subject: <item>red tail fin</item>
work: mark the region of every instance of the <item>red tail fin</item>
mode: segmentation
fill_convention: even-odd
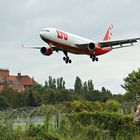
[[[114,25],[110,25],[105,35],[103,40],[106,41],[111,39],[113,26]]]

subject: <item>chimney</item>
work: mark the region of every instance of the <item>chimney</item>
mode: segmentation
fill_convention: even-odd
[[[18,78],[21,78],[21,73],[18,73]]]

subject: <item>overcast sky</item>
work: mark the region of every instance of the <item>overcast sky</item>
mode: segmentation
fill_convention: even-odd
[[[140,42],[136,43],[134,47],[127,48],[115,50],[99,57],[99,62],[94,63],[90,60],[89,56],[81,56],[70,54],[69,55],[72,60],[72,64],[65,64],[62,58],[64,56],[62,52],[58,53],[54,52],[51,56],[47,57],[40,54],[39,50],[25,49],[21,48],[22,41],[27,45],[31,45],[48,46],[40,38],[39,33],[42,28],[48,27],[52,27],[61,29],[96,41],[102,40],[103,36],[107,29],[108,25],[113,24],[114,26],[112,40],[120,39],[124,39],[134,37],[140,37],[140,0],[118,0],[114,1],[110,0],[87,0],[89,1],[81,0],[13,0],[0,0],[0,49],[1,47],[0,56],[0,67],[9,69],[11,74],[16,75],[19,71],[23,74],[27,74],[35,78],[35,80],[42,84],[47,80],[49,75],[55,77],[63,77],[66,82],[66,87],[73,88],[75,77],[78,76],[84,81],[91,79],[93,80],[96,89],[100,90],[102,86],[103,86],[112,91],[114,94],[119,93],[123,93],[125,92],[120,85],[123,84],[123,78],[127,76],[131,71],[139,69],[140,59]]]

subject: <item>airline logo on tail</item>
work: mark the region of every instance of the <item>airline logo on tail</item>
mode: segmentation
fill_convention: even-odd
[[[112,35],[112,33],[113,25],[110,25],[105,35],[103,40],[106,41],[110,40]]]

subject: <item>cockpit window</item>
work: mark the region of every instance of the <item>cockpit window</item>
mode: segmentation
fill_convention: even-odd
[[[50,32],[50,30],[46,29],[41,30],[43,31]]]

